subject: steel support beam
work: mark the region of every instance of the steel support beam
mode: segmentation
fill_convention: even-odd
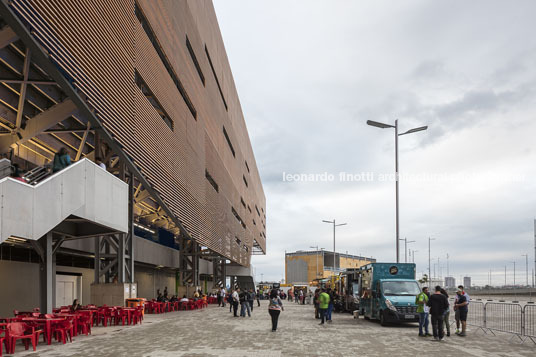
[[[11,145],[27,141],[71,116],[77,111],[77,107],[72,100],[66,98],[66,100],[53,106],[45,111],[28,120],[24,129],[16,129],[12,133],[12,135],[0,136],[0,152],[7,152]]]
[[[22,117],[23,115],[26,96],[27,82],[29,73],[31,56],[31,51],[27,46],[26,51],[22,74],[24,79],[21,85],[17,110],[16,124],[16,128],[20,128],[22,123]]]
[[[19,38],[15,32],[13,31],[11,27],[7,26],[5,26],[0,32],[0,49],[5,47],[7,46],[11,43],[15,41]]]

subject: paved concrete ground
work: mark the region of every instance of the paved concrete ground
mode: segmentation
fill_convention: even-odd
[[[225,356],[349,356],[353,355],[372,356],[415,356],[420,355],[455,356],[535,356],[536,346],[529,341],[524,344],[509,342],[507,338],[484,336],[482,332],[470,331],[467,338],[455,336],[448,338],[443,342],[435,342],[430,339],[417,337],[417,327],[415,323],[404,326],[381,327],[379,323],[354,319],[350,314],[334,314],[332,325],[319,326],[310,305],[285,304],[286,309],[281,315],[278,332],[272,333],[266,302],[261,302],[261,308],[256,307],[251,318],[233,318],[228,309],[212,306],[204,310],[174,312],[160,315],[147,315],[142,326],[95,328],[92,336],[79,336],[71,343],[64,345],[54,343],[50,346],[39,344],[37,353],[26,351],[19,345],[17,355],[22,356]]]

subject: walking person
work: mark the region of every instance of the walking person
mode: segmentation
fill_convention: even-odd
[[[255,291],[253,289],[249,289],[248,300],[248,302],[250,306],[251,312],[253,311],[253,303],[255,299]]]
[[[256,297],[257,302],[258,306],[259,308],[260,306],[260,294],[259,290],[257,290]]]
[[[71,164],[71,160],[66,148],[62,147],[57,153],[55,153],[53,160],[53,165],[52,167],[53,173],[57,172],[62,170]]]
[[[421,293],[417,296],[415,301],[418,306],[417,308],[417,312],[419,315],[419,336],[422,337],[429,336],[433,336],[429,333],[428,324],[429,324],[428,320],[429,310],[428,303],[429,299],[428,294],[428,287],[423,287]]]
[[[248,291],[244,291],[239,294],[239,299],[241,307],[240,317],[245,317],[246,315],[246,310],[249,318],[250,316],[251,318],[251,310],[249,300],[249,293]]]
[[[320,318],[319,305],[319,298],[320,290],[318,287],[315,291],[313,299],[314,306],[315,312],[315,319],[319,319]]]
[[[446,336],[449,337],[450,337],[450,323],[449,319],[450,315],[450,308],[447,308],[447,309],[443,317],[443,319],[446,331],[447,331]],[[445,289],[441,289],[441,293],[447,298],[447,303],[448,301],[449,295]]]
[[[233,297],[231,292],[230,292],[226,295],[226,299],[229,305],[229,312],[232,312],[233,304]]]
[[[275,332],[277,329],[279,315],[280,315],[281,311],[284,311],[283,305],[281,300],[277,293],[277,290],[273,289],[270,294],[270,298],[268,310],[271,317],[272,323],[272,332]]]
[[[433,332],[434,340],[437,341],[442,341],[444,337],[443,318],[446,311],[448,311],[449,305],[447,298],[441,293],[441,287],[436,285],[434,294],[431,295],[428,304],[430,308],[430,312]]]
[[[233,291],[232,296],[232,305],[234,316],[234,317],[238,317],[238,313],[237,315],[238,310],[238,306],[240,298],[239,296],[240,288],[237,288]]]
[[[224,307],[225,307],[226,295],[226,291],[224,287],[222,287],[218,294],[220,296],[221,300],[221,306]]]
[[[469,302],[467,298],[463,293],[464,292],[461,288],[457,288],[457,300],[454,305],[455,311],[458,311],[458,317],[457,324],[459,320],[461,323],[462,331],[459,333],[456,334],[461,337],[466,337],[466,324],[468,312],[468,306]]]
[[[323,325],[325,320],[330,301],[330,297],[329,295],[324,289],[320,289],[321,291],[318,298],[319,300],[319,312],[321,320],[320,325]]]
[[[332,322],[332,314],[334,306],[335,295],[335,291],[328,288],[327,294],[329,295],[329,302],[327,310],[327,322],[331,324]]]

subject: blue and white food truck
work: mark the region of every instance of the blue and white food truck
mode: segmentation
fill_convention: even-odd
[[[359,305],[360,316],[361,314],[367,319],[375,319],[380,320],[381,324],[411,322],[416,322],[420,319],[417,312],[416,297],[420,292],[419,283],[415,280],[416,274],[416,265],[409,263],[371,263],[360,268],[358,275],[358,281],[360,298]]]

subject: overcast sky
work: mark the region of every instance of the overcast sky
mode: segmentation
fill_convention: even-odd
[[[366,126],[366,119],[391,123],[398,117],[401,131],[428,124],[427,131],[400,137],[400,173],[407,176],[400,183],[400,236],[417,242],[408,246],[419,251],[415,255],[418,274],[428,270],[428,236],[433,237],[431,256],[440,259],[442,276],[446,276],[446,256],[448,252],[450,274],[457,278],[468,275],[478,284],[487,284],[490,268],[493,284],[503,284],[505,264],[509,284],[513,283],[513,261],[516,261],[516,283],[525,282],[525,253],[529,254],[529,271],[534,267],[534,218],[536,214],[536,30],[534,1],[486,1],[214,0],[215,7],[267,198],[267,255],[252,258],[259,279],[279,280],[284,277],[284,253],[316,245],[332,250],[332,228],[321,220],[334,219],[349,224],[337,230],[337,251],[375,257],[380,261],[395,261],[395,184],[382,175],[394,172],[394,131]],[[333,174],[333,182],[284,182],[283,174],[321,174]],[[373,176],[370,181],[342,182],[340,172]]]

